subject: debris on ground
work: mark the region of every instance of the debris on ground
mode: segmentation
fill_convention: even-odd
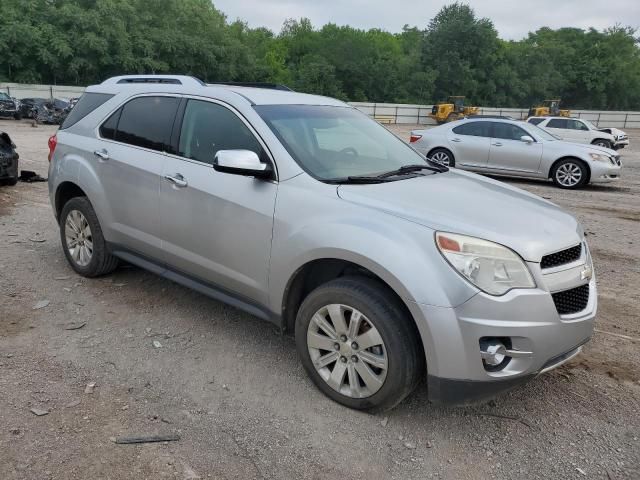
[[[65,408],[72,408],[77,406],[80,405],[81,401],[79,399],[71,401],[64,405]]]
[[[386,427],[388,423],[389,417],[384,417],[381,421],[381,423],[380,421],[381,426]]]
[[[86,324],[86,322],[69,322],[69,323],[65,325],[64,329],[67,330],[77,330],[83,328]]]
[[[152,342],[154,347],[157,348],[161,348],[162,346],[162,345],[159,341],[155,340]]]
[[[173,434],[166,435],[140,436],[122,437],[118,437],[115,439],[115,443],[120,444],[149,443],[171,441],[176,441],[180,440],[180,436]]]
[[[50,303],[50,301],[46,299],[45,299],[37,302],[32,308],[34,310],[42,309],[43,308],[47,307]]]
[[[414,443],[410,442],[405,442],[404,444],[405,448],[413,450],[414,449],[416,449],[416,445]]]
[[[39,175],[36,172],[27,170],[21,170],[19,178],[20,181],[28,183],[42,182],[46,182],[48,179]]]
[[[46,410],[33,407],[35,408],[31,408],[30,410],[34,415],[39,416],[43,416],[49,414],[49,410]]]
[[[91,394],[93,393],[96,386],[96,383],[94,382],[90,382],[92,383],[88,383],[85,388],[84,391],[85,394]]]

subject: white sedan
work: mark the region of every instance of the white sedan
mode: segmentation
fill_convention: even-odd
[[[574,142],[592,144],[608,148],[619,149],[629,145],[628,135],[621,130],[614,128],[598,128],[590,122],[584,119],[561,117],[531,117],[526,121],[535,125],[564,140]]]
[[[426,130],[415,130],[411,132],[410,142],[413,147],[433,160],[447,165],[486,174],[543,179],[550,179],[560,188],[577,188],[589,183],[610,182],[619,179],[621,171],[621,158],[614,150],[597,146],[565,142],[532,124],[520,121],[493,119],[475,119],[471,118],[450,123]]]

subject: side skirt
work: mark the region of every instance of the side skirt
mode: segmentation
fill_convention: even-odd
[[[270,322],[281,328],[282,326],[282,319],[280,315],[275,314],[265,307],[223,288],[187,274],[170,268],[165,265],[118,245],[109,244],[109,250],[115,256],[127,262],[212,298],[219,301],[244,311],[259,318]]]

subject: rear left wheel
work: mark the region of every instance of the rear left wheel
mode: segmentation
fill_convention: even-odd
[[[384,287],[374,280],[362,277],[346,277],[331,281],[310,293],[299,309],[296,321],[296,345],[306,371],[319,389],[334,401],[354,409],[374,411],[383,411],[393,407],[405,398],[416,387],[424,368],[424,358],[413,321],[400,306],[395,298]]]
[[[442,148],[438,148],[430,152],[429,158],[433,161],[449,167],[455,167],[455,160],[453,154],[449,150]]]
[[[74,197],[64,205],[60,217],[60,234],[65,255],[72,268],[78,273],[87,277],[95,277],[109,273],[117,267],[118,259],[109,253],[96,213],[87,197]]]

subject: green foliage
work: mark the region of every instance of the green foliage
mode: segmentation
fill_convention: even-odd
[[[549,97],[562,97],[564,106],[578,108],[640,109],[640,52],[635,30],[616,26],[604,31],[564,28],[556,30],[542,28],[520,41],[501,41],[490,19],[478,18],[467,4],[456,3],[443,7],[424,29],[407,26],[397,35],[376,29],[367,31],[331,24],[316,29],[308,19],[287,20],[278,35],[264,28],[253,29],[240,21],[231,22],[208,0],[3,0],[0,15],[0,80],[28,83],[91,84],[121,73],[179,73],[193,75],[208,81],[265,81],[287,84],[300,91],[322,94],[353,101],[428,103],[445,99],[450,95],[466,95],[468,104],[527,107]]]

